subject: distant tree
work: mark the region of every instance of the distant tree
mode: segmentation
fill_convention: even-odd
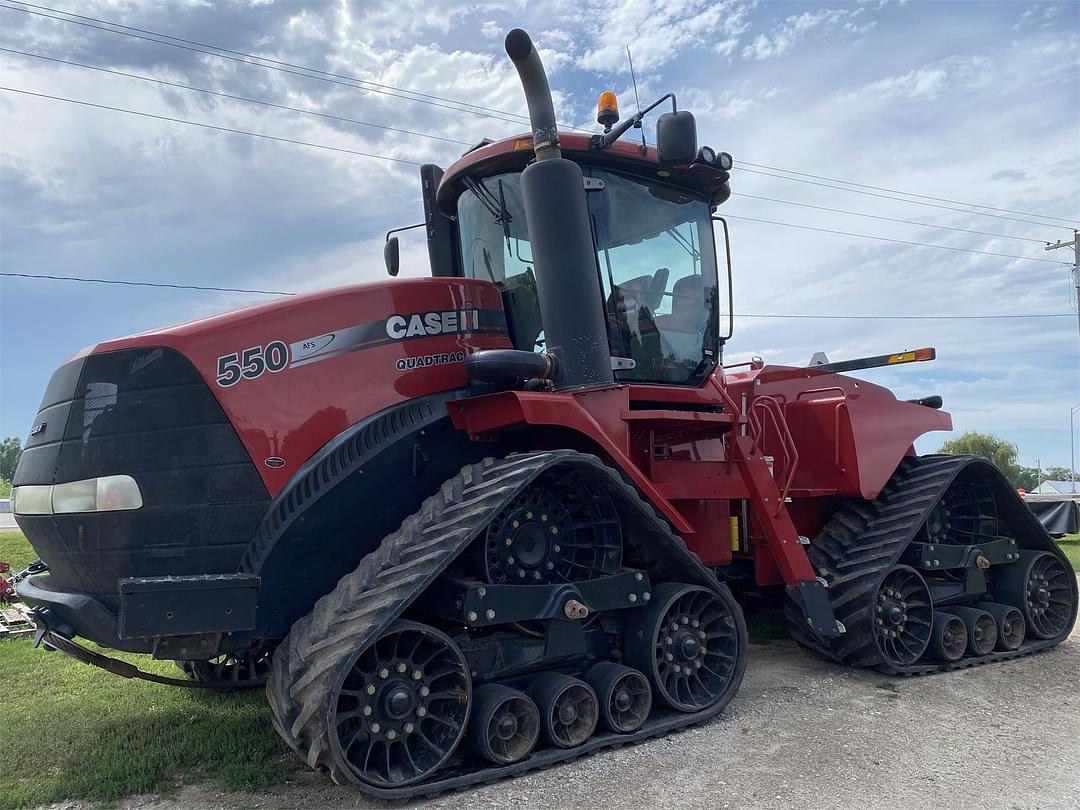
[[[1067,481],[1071,480],[1072,473],[1069,468],[1058,466],[1051,466],[1042,470],[1042,480]]]
[[[1038,486],[1040,482],[1046,478],[1045,474],[1040,474],[1038,468],[1026,467],[1020,466],[1017,480],[1013,482],[1015,486],[1029,492],[1035,490]]]
[[[958,438],[946,442],[938,452],[949,454],[964,455],[976,455],[993,463],[1005,476],[1013,486],[1034,489],[1036,485],[1034,471],[1020,466],[1017,459],[1018,455],[1016,446],[997,436],[968,431]]]
[[[15,469],[17,465],[22,452],[21,441],[18,437],[8,437],[0,441],[0,479],[5,479],[9,481],[13,478]]]

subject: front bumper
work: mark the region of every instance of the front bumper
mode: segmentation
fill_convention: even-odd
[[[211,658],[220,648],[246,647],[255,622],[259,578],[251,575],[235,574],[183,577],[133,578],[119,580],[119,610],[115,613],[100,601],[87,594],[55,590],[50,573],[31,576],[19,585],[19,595],[33,610],[37,623],[53,633],[69,639],[79,636],[108,648],[135,653],[151,653],[160,658]]]
[[[137,653],[151,653],[154,648],[154,640],[149,638],[134,638],[122,639],[119,634],[118,616],[99,601],[85,594],[58,591],[51,588],[51,577],[47,572],[29,577],[18,584],[18,596],[31,608],[38,623],[44,623],[48,629],[64,637],[72,638],[76,635],[108,648]]]

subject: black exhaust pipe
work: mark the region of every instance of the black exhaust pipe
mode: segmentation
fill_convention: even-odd
[[[526,96],[533,133],[536,161],[525,169],[522,176],[522,194],[533,258],[547,353],[554,357],[554,382],[557,389],[612,385],[614,380],[593,242],[588,216],[582,171],[577,164],[562,157],[549,86],[543,66],[527,32],[516,28],[506,36],[505,47],[518,72]]]

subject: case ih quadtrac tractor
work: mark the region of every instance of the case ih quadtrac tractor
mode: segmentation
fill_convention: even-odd
[[[740,686],[749,648],[739,599],[781,595],[794,638],[832,661],[899,674],[927,673],[1021,656],[1054,646],[1068,634],[1076,616],[1077,586],[1067,561],[996,469],[975,457],[915,456],[913,440],[926,431],[951,429],[938,396],[909,402],[839,371],[932,358],[931,350],[808,367],[722,366],[721,349],[730,332],[730,272],[718,273],[713,213],[729,196],[730,157],[698,146],[693,116],[672,104],[657,120],[656,148],[619,140],[644,114],[620,122],[613,95],[602,95],[598,135],[558,134],[544,70],[527,34],[515,29],[505,43],[524,85],[533,133],[472,148],[445,172],[431,165],[421,171],[431,275],[309,294],[94,346],[60,367],[51,379],[16,475],[16,518],[48,568],[18,583],[46,645],[125,675],[213,688],[266,683],[275,728],[310,765],[378,797],[427,794],[522,772],[709,720],[722,710]],[[76,636],[110,648],[178,660],[188,679],[151,675],[77,644]],[[397,241],[389,239],[385,259],[397,271]]]

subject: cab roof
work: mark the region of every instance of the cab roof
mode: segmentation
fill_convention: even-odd
[[[559,134],[563,156],[583,165],[602,167],[647,179],[665,182],[706,197],[714,206],[723,203],[730,195],[729,174],[716,166],[700,162],[685,164],[664,164],[659,161],[654,147],[647,146],[643,155],[641,144],[621,139],[602,151],[592,147],[592,135],[578,133]],[[441,179],[437,193],[438,206],[444,214],[454,215],[458,196],[466,189],[462,179],[467,176],[484,177],[507,172],[522,171],[534,158],[531,133],[524,133],[472,148],[448,168]]]

